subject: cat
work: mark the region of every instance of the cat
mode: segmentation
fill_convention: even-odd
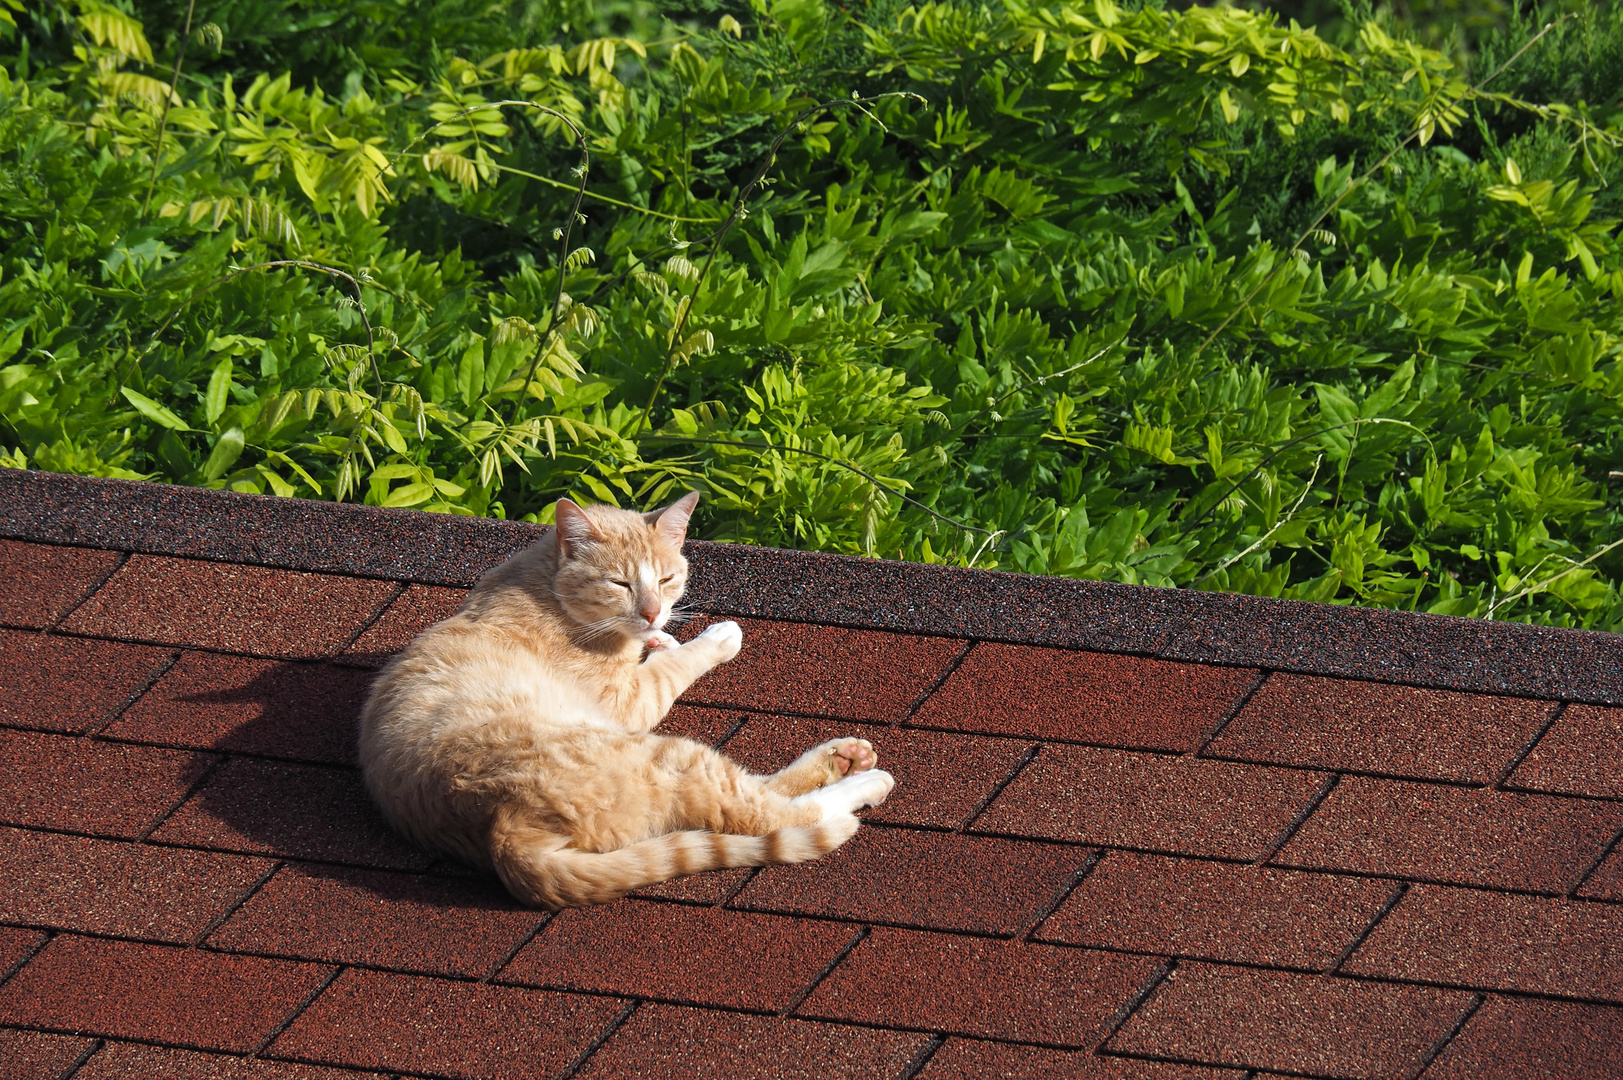
[[[708,670],[737,656],[743,636],[736,622],[717,622],[684,645],[664,631],[686,586],[687,564],[680,550],[699,494],[694,492],[650,514],[558,500],[554,526],[538,542],[485,574],[456,614],[422,632],[378,674],[362,713],[358,750],[366,786],[390,824],[419,845],[494,872],[519,902],[553,909],[602,903],[666,879],[717,868],[801,862],[820,857],[852,837],[860,825],[854,811],[884,801],[894,783],[867,740],[842,737],[813,748],[776,774],[759,777],[702,742],[653,733],[677,696]]]

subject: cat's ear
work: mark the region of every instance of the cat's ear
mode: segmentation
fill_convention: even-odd
[[[685,537],[687,527],[692,513],[700,498],[700,493],[694,490],[669,506],[645,515],[645,519],[661,537],[680,547]]]
[[[579,506],[567,498],[560,498],[556,504],[555,511],[558,550],[561,557],[567,559],[572,557],[574,547],[578,544],[591,541],[601,542],[604,537]]]

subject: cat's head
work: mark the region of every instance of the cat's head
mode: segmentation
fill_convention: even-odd
[[[644,640],[664,627],[671,616],[672,605],[682,596],[687,578],[687,564],[681,550],[690,517],[700,495],[692,491],[669,506],[644,514],[603,506],[584,508],[566,498],[559,500],[554,511],[558,561],[553,591],[566,615],[593,636],[612,636]]]

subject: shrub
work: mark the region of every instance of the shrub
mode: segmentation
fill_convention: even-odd
[[[1527,18],[1482,45],[1469,84],[1450,59],[1373,20],[1342,42],[1253,11],[1110,3],[834,7],[812,0],[645,7],[470,2],[109,4],[100,0],[0,3],[0,434],[10,465],[539,520],[558,495],[642,505],[691,485],[706,490],[707,537],[1088,577],[1607,628],[1620,623],[1623,364],[1619,365],[1618,123],[1623,111],[1623,12],[1594,4],[1548,28]]]

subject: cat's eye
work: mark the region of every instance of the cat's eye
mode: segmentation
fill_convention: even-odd
[[[630,590],[631,586],[628,581],[616,579],[611,579],[611,584]]]
[[[665,585],[674,580],[675,574],[671,575],[668,575],[660,579],[659,585]]]

